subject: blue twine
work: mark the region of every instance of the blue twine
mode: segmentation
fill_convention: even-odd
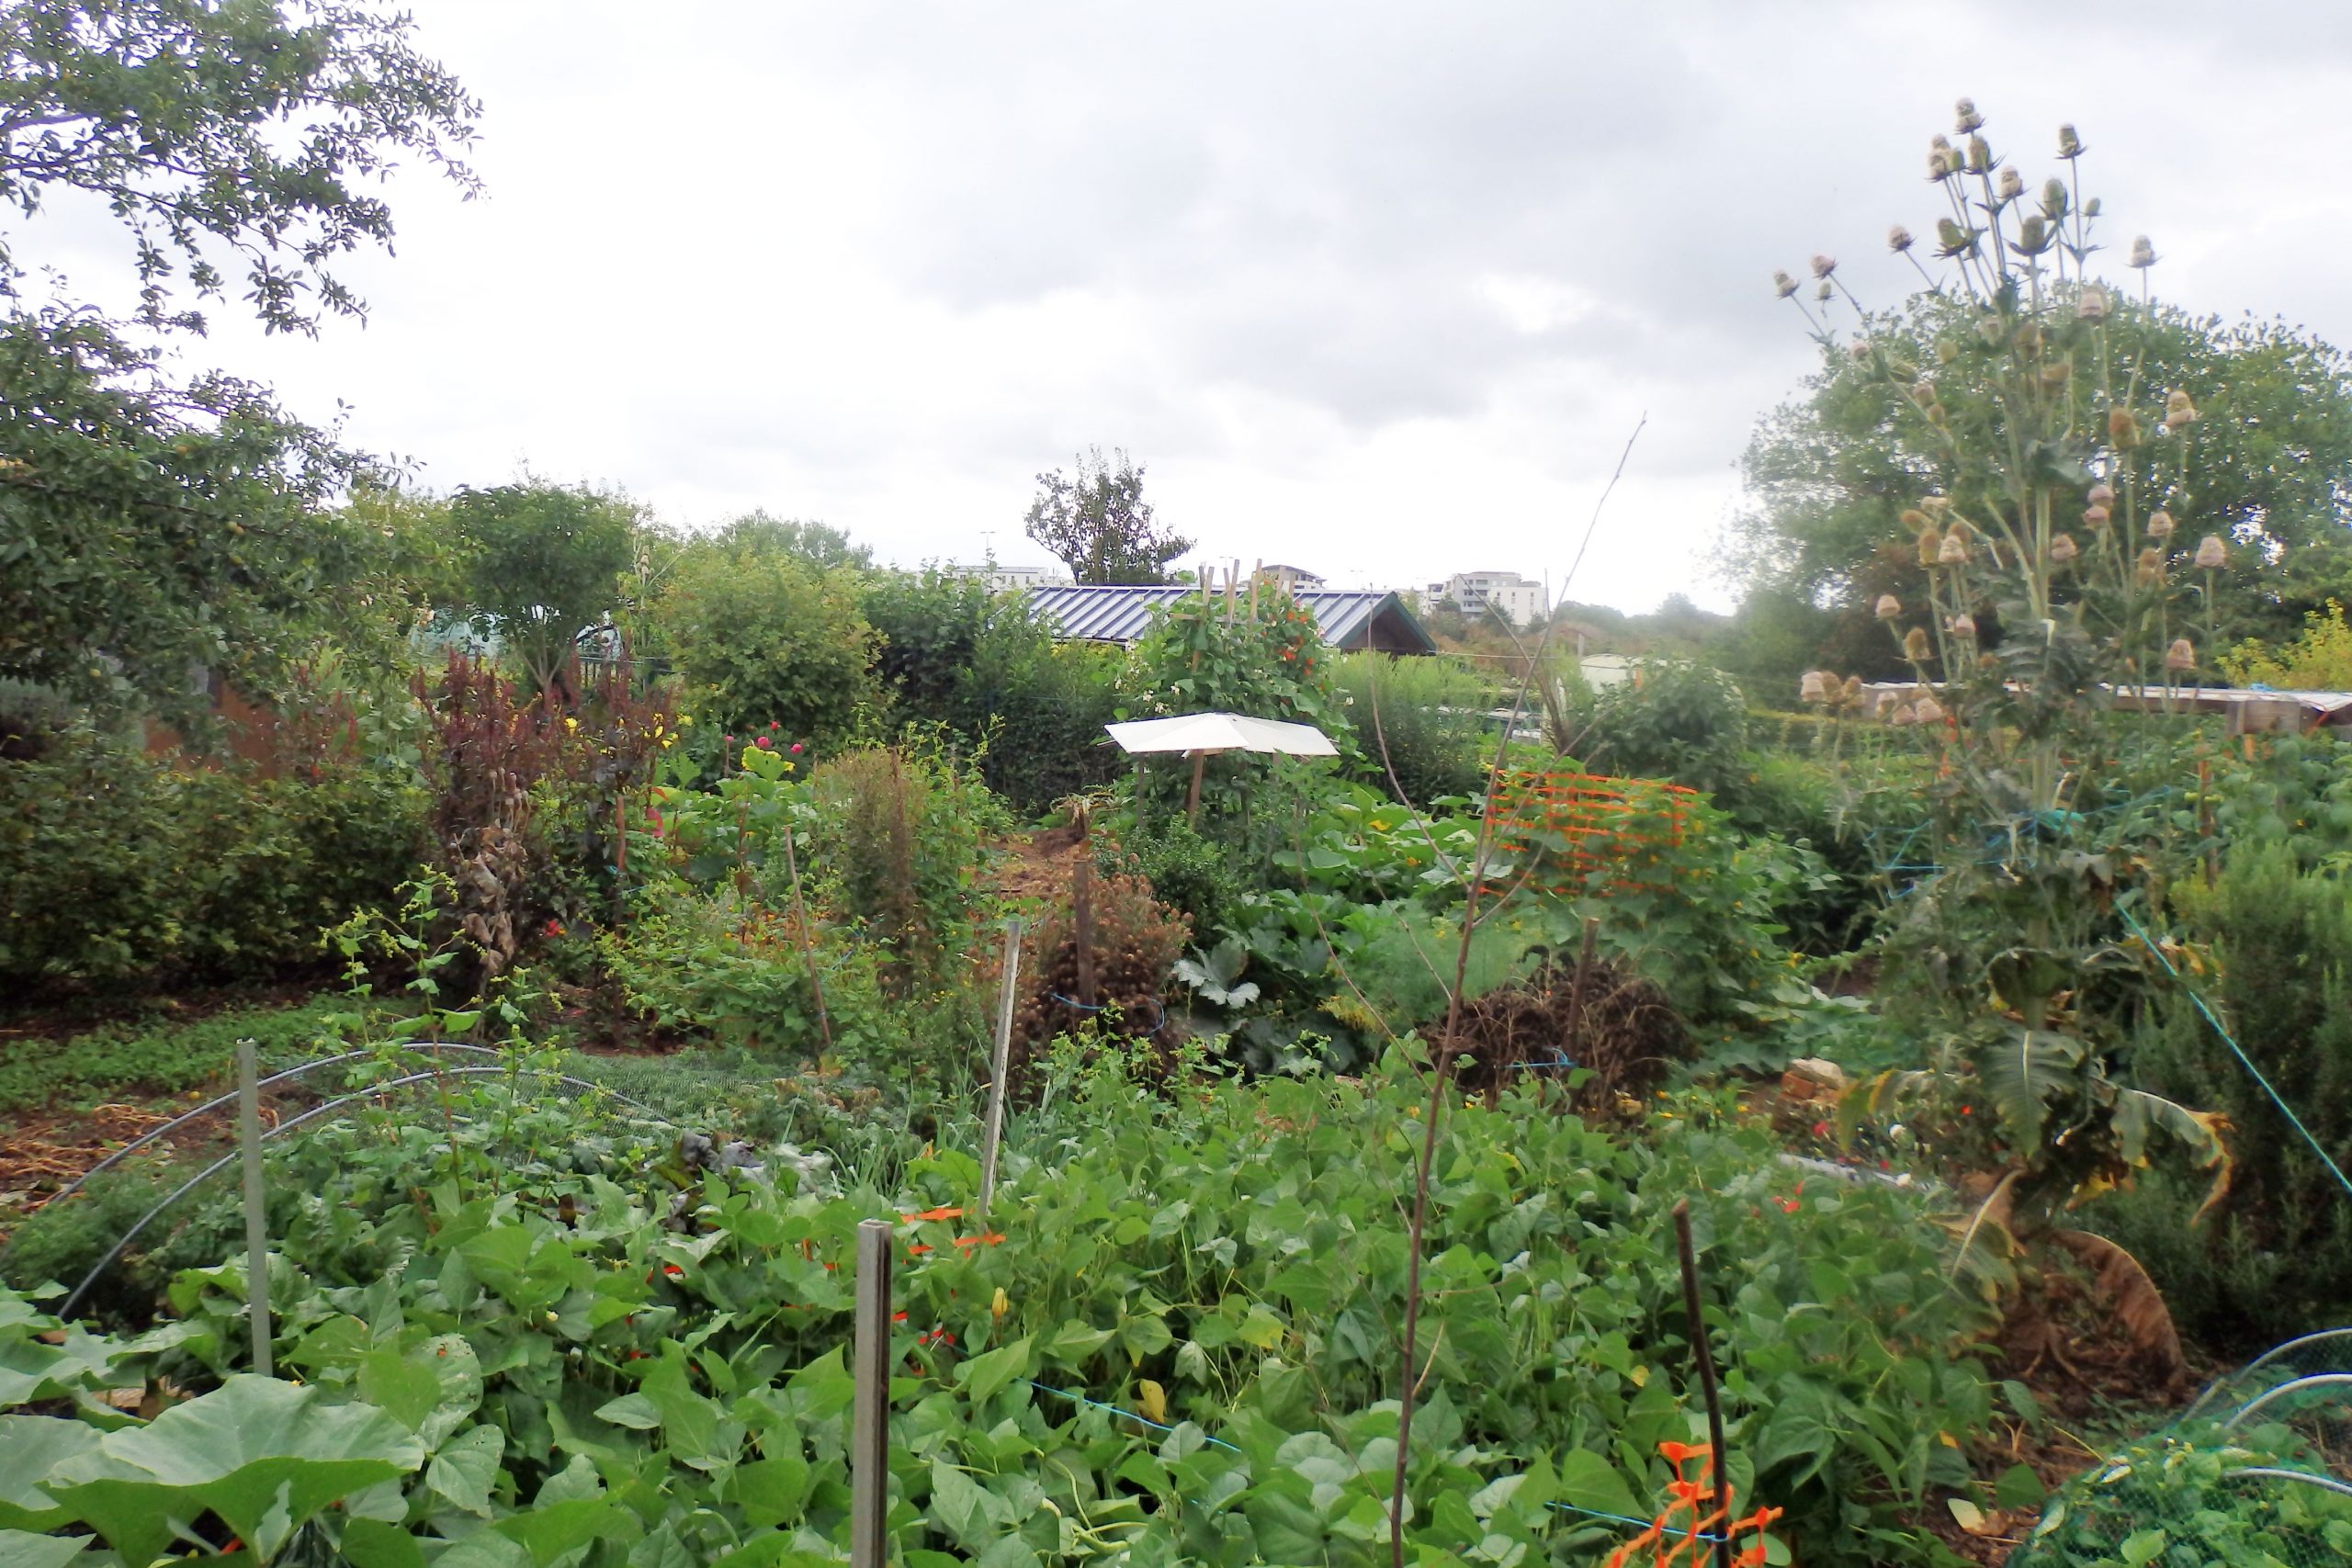
[[[2177,969],[2157,943],[2126,908],[2117,910],[2124,921],[2157,958],[2168,975],[2178,983],[2211,1028],[2339,1184],[2352,1197],[2352,1182],[2235,1040],[2199,992],[2182,978]]]
[[[1024,1379],[1030,1387],[1127,1419],[1159,1431],[1172,1433],[1179,1428],[1074,1391],[1058,1388],[1033,1379]],[[1547,1506],[1555,1510],[1648,1529],[1654,1524],[1652,1520],[1555,1501]],[[1203,1433],[1203,1440],[1207,1444],[1239,1455],[1244,1451],[1231,1442]],[[1713,1544],[1730,1538],[1702,1530],[1694,1533],[1697,1540]],[[1694,1532],[1660,1526],[1661,1533],[1679,1537],[1691,1537]]]
[[[1091,1013],[1099,1013],[1116,1004],[1086,1005],[1058,993],[1048,992],[1050,998],[1077,1011]],[[1157,997],[1152,998],[1157,1016],[1149,1032],[1156,1034],[1165,1022],[1165,1012]]]
[[[1578,1065],[1568,1058],[1555,1047],[1555,1059],[1549,1061],[1529,1061],[1510,1065],[1511,1070],[1543,1070],[1556,1067],[1573,1069]]]

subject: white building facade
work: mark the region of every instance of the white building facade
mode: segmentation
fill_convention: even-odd
[[[1542,620],[1547,609],[1545,589],[1541,582],[1511,572],[1482,571],[1456,574],[1442,582],[1430,584],[1430,600],[1449,599],[1473,617],[1498,611],[1518,626],[1532,626]]]

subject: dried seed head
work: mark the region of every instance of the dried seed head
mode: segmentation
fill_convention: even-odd
[[[1874,616],[1881,621],[1890,621],[1902,615],[1902,608],[1899,599],[1892,593],[1883,593],[1878,597],[1874,606]]]
[[[2167,671],[2177,672],[2193,670],[2197,661],[2192,643],[2186,637],[2175,639],[2167,649],[2165,660],[2165,666]]]
[[[2175,530],[2175,523],[2167,512],[2160,509],[2152,513],[2147,525],[2147,532],[2150,536],[2160,541],[2169,537]]]
[[[1799,286],[1796,280],[1784,269],[1776,269],[1772,275],[1772,283],[1778,298],[1786,299],[1795,295]]]
[[[2027,255],[2038,255],[2049,249],[2053,240],[2046,220],[2040,213],[2029,213],[2020,220],[2018,235],[2015,243],[2017,249]]]
[[[2076,303],[2076,314],[2079,319],[2093,321],[2102,321],[2106,315],[2109,300],[2103,286],[2094,283],[2085,286],[2078,296]]]
[[[2149,237],[2145,235],[2135,236],[2131,248],[2128,264],[2132,268],[2143,270],[2156,265],[2158,258]]]
[[[2067,187],[2063,180],[2053,177],[2045,181],[2041,193],[2041,203],[2043,214],[2052,222],[2060,220],[2068,210],[2069,201]]]
[[[1985,122],[1983,117],[1979,114],[1972,98],[1964,96],[1957,100],[1955,106],[1955,121],[1957,130],[1962,133],[1972,132],[1981,129]]]
[[[1817,278],[1827,278],[1835,270],[1837,264],[1835,256],[1824,254],[1816,254],[1811,258],[1810,265],[1813,276]]]
[[[1917,537],[1917,557],[1920,566],[1932,568],[1939,563],[1942,539],[1939,532],[1931,525],[1920,531]]]
[[[2074,125],[2064,124],[2059,128],[2057,155],[2063,159],[2073,160],[2080,157],[2085,150]]]
[[[1925,416],[1931,424],[1940,428],[1948,423],[1948,412],[1940,402],[1931,404],[1923,412]]]
[[[2024,194],[2023,177],[2014,166],[2004,166],[1996,183],[1996,194],[2003,202],[2015,201]]]
[[[2202,538],[2195,555],[2194,563],[2197,568],[2210,571],[2220,570],[2227,564],[2227,551],[2224,543],[2219,536],[2208,535]]]
[[[1914,663],[1923,662],[1930,657],[1931,646],[1929,636],[1925,628],[1915,626],[1906,633],[1903,641],[1904,658]]]
[[[1939,244],[1938,255],[1945,259],[1974,254],[1977,248],[1976,233],[1948,216],[1936,220]]]
[[[2182,389],[2176,389],[2167,396],[2165,415],[2163,422],[2166,429],[2178,429],[2196,422],[2200,416],[2188,393]]]
[[[1818,301],[1826,302],[1834,299],[1835,292],[1833,285],[1825,278],[1816,287],[1815,297]]]
[[[1826,679],[1823,671],[1814,670],[1805,671],[1802,677],[1800,686],[1800,697],[1803,702],[1812,704],[1826,701]]]
[[[1989,173],[1994,165],[1988,144],[1981,135],[1971,135],[1966,143],[1968,165],[1971,171],[1981,174]]]
[[[1849,705],[1858,705],[1862,696],[1862,683],[1858,675],[1848,675],[1839,688],[1838,695],[1839,702]]]
[[[1930,724],[1941,721],[1945,716],[1945,710],[1933,695],[1927,695],[1919,698],[1913,705],[1913,713],[1917,723]]]
[[[2071,362],[2062,358],[2050,361],[2041,367],[2039,375],[2042,385],[2047,389],[2055,389],[2064,388],[2071,377]]]
[[[2139,552],[2135,563],[2135,580],[2141,587],[2154,586],[2162,582],[2165,575],[2163,557],[2155,547],[2145,547]]]
[[[2120,450],[2129,450],[2134,448],[2140,444],[2141,434],[2136,418],[2129,409],[2118,406],[2110,409],[2108,418],[2109,441]]]
[[[2102,480],[2094,484],[2087,492],[2086,500],[2091,505],[2110,506],[2115,499],[2115,493],[2110,485]]]
[[[1907,527],[1916,530],[1930,526],[1930,519],[1926,512],[1916,509],[1905,509],[1899,514],[1899,522]]]
[[[1907,252],[1914,243],[1914,237],[1907,228],[1898,223],[1890,228],[1887,238],[1890,250],[1898,254]]]
[[[1957,344],[1950,339],[1939,339],[1935,348],[1936,355],[1939,363],[1948,365],[1956,359],[1960,351]]]
[[[2086,508],[2082,518],[2088,526],[2097,529],[2108,527],[2110,518],[2109,509],[2104,505],[2095,503]]]
[[[2082,212],[2085,219],[2095,220],[2100,216],[2102,208],[2101,198],[2096,197],[2085,199],[2082,208]]]
[[[1918,507],[1931,517],[1940,517],[1950,506],[1949,498],[1939,495],[1931,495],[1921,498]]]
[[[1937,400],[1937,389],[1933,379],[1922,378],[1913,382],[1909,395],[1914,402],[1923,407]]]
[[[1964,638],[1972,638],[1976,636],[1977,628],[1972,615],[1964,612],[1951,618],[1949,628],[1953,635]]]
[[[1947,148],[1932,146],[1927,156],[1927,176],[1933,183],[1942,183],[1955,171],[1954,160],[1957,156]]]
[[[1866,365],[1871,362],[1873,353],[1872,345],[1866,340],[1857,339],[1849,346],[1849,356],[1856,365]]]
[[[1917,723],[1917,717],[1910,704],[1897,701],[1887,713],[1887,721],[1894,727],[1908,727]]]
[[[2055,564],[2063,565],[2075,559],[2079,553],[2078,546],[2071,535],[2061,532],[2052,539],[2049,550],[2049,559]]]

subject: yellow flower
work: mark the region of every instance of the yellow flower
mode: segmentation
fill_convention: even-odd
[[[1009,1312],[1009,1298],[1003,1287],[998,1287],[993,1293],[990,1307],[990,1314],[993,1319],[1001,1321]]]
[[[693,721],[690,715],[682,714],[676,716],[676,726],[681,729],[691,726]]]
[[[662,737],[661,745],[662,749],[667,750],[674,746],[676,738],[674,735]]]
[[[576,717],[567,716],[564,721],[567,731],[576,731],[579,727]]]

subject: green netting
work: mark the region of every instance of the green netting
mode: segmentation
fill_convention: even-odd
[[[2118,1563],[2139,1568],[2290,1568],[2352,1562],[2352,1327],[2291,1340],[2211,1387],[2176,1423],[2121,1448],[2053,1495],[2030,1539],[2009,1556],[2010,1568],[2075,1568]]]

